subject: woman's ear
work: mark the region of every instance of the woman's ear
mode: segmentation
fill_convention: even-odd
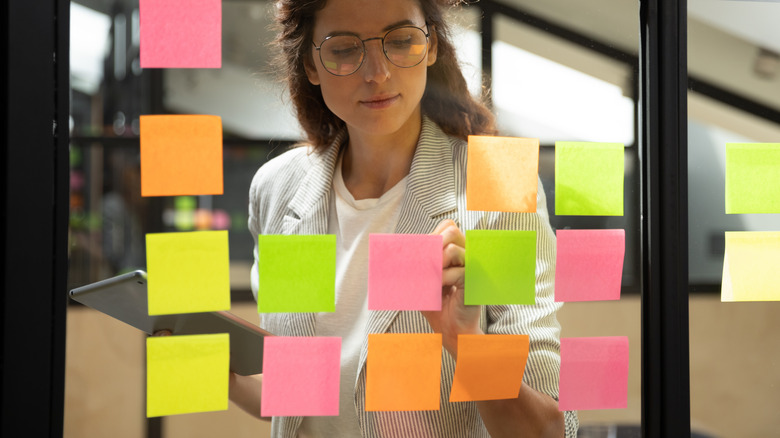
[[[316,86],[320,85],[319,75],[311,55],[305,57],[303,62],[305,71],[308,79],[311,84]]]
[[[432,66],[436,62],[437,58],[437,34],[435,30],[435,27],[431,25],[429,28],[430,35],[429,40],[429,45],[427,57],[427,66]]]

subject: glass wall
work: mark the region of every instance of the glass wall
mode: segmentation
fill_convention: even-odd
[[[731,231],[780,231],[780,214],[725,214],[726,143],[780,143],[780,32],[775,22],[780,15],[780,4],[773,2],[713,2],[701,0],[688,0],[688,58],[690,85],[688,96],[689,180],[689,279],[691,288],[690,311],[691,416],[693,429],[724,437],[775,435],[780,425],[775,409],[780,403],[780,324],[780,307],[777,302],[721,302],[721,289],[724,273],[725,233]]]
[[[246,227],[247,193],[252,176],[258,167],[301,137],[282,90],[267,65],[270,7],[267,1],[223,1],[222,69],[182,69],[146,70],[139,68],[138,0],[77,0],[72,3],[72,51],[70,288],[145,266],[144,234],[155,232],[218,229],[230,229],[231,285],[235,312],[253,322],[257,319],[248,288],[252,243]],[[621,0],[580,2],[573,0],[515,0],[508,2],[483,1],[452,12],[457,46],[472,93],[481,95],[485,84],[503,135],[540,138],[540,175],[545,188],[553,229],[624,229],[627,235],[621,300],[566,304],[559,315],[564,337],[628,336],[631,349],[627,409],[580,412],[581,436],[599,437],[638,430],[641,421],[640,346],[640,293],[639,182],[637,111],[638,2]],[[68,314],[68,361],[66,391],[66,437],[145,436],[150,429],[169,437],[224,435],[257,437],[268,433],[268,424],[256,421],[231,405],[230,411],[169,417],[149,424],[144,416],[143,336],[123,324],[73,305]],[[224,130],[224,196],[141,198],[139,188],[139,115],[170,113],[220,115]],[[554,143],[561,140],[624,143],[625,149],[624,216],[555,216]],[[491,75],[483,79],[482,30],[490,19]]]

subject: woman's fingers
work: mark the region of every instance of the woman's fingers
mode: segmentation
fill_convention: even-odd
[[[449,243],[453,243],[463,247],[465,246],[465,237],[454,221],[450,219],[447,219],[439,223],[432,234],[439,234],[443,236],[443,242],[445,247]]]
[[[450,266],[463,266],[465,259],[465,237],[454,221],[448,219],[441,222],[435,229],[433,234],[439,234],[442,236],[443,258],[443,267],[446,268]]]
[[[452,220],[451,219],[447,219],[445,220],[444,220],[439,223],[431,234],[442,234],[443,230],[451,226],[453,226],[457,227],[456,223]]]
[[[443,270],[442,283],[443,286],[454,286],[462,288],[464,283],[463,279],[465,262],[465,237],[454,221],[450,219],[440,222],[432,234],[440,234],[442,237],[443,248],[442,257],[442,266]]]
[[[461,289],[464,287],[464,277],[465,267],[450,267],[443,270],[442,280],[442,284],[444,287],[449,286],[454,286]]]
[[[451,243],[444,246],[443,255],[443,268],[458,267],[465,266],[465,249],[461,246]]]
[[[456,226],[453,221],[450,225],[445,227],[441,232],[443,239],[443,246],[445,247],[449,244],[453,244],[461,247],[465,247],[465,236],[457,226]]]

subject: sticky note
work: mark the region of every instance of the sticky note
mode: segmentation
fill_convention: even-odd
[[[505,399],[518,398],[529,350],[529,335],[504,335],[490,334],[488,335],[458,335],[458,342],[457,359],[450,398],[451,402]]]
[[[442,260],[443,244],[441,235],[397,234],[369,234],[368,274],[368,310],[412,310],[425,311],[441,310],[442,286]]]
[[[263,379],[261,403],[261,415],[266,416],[339,416],[339,401],[341,337],[274,337],[265,337],[263,351]]]
[[[780,143],[726,143],[726,213],[780,213]]]
[[[555,215],[574,215],[619,216],[623,215],[624,161],[624,145],[619,143],[569,142],[556,142],[555,151]]]
[[[617,337],[561,338],[561,360],[559,390],[559,411],[574,410],[614,409],[627,407],[627,396],[629,349],[628,337]]]
[[[721,300],[725,302],[758,301],[780,301],[780,232],[725,232],[725,249]]]
[[[393,411],[438,410],[440,406],[440,387],[442,344],[441,334],[372,334],[368,335],[366,398],[365,411]]]
[[[222,125],[220,117],[204,115],[154,115],[152,116],[140,116],[141,196],[217,195],[223,193]]]
[[[228,409],[229,355],[229,335],[225,333],[217,334],[152,337],[147,337],[147,417],[153,417],[189,413],[224,410]]]
[[[612,300],[619,300],[625,251],[625,230],[620,229],[588,230],[569,230],[559,229],[557,234],[556,270],[555,277],[555,302]]]
[[[538,180],[539,139],[484,136],[468,136],[467,182],[467,210],[475,210],[513,212],[536,212]]]
[[[465,270],[465,304],[472,305],[535,304],[536,236],[536,231],[520,230],[466,230]]]
[[[221,0],[139,0],[140,62],[142,68],[221,68],[222,24]]]
[[[148,310],[150,315],[157,315],[228,310],[230,306],[230,263],[227,231],[202,231],[196,232],[156,233],[146,235],[146,252],[148,283]]]
[[[258,308],[259,313],[289,312],[335,312],[336,235],[259,235],[258,240],[258,273],[259,277]]]

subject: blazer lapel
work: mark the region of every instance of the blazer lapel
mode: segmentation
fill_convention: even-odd
[[[424,117],[422,129],[410,171],[407,189],[401,204],[401,210],[395,232],[399,234],[430,234],[440,222],[448,218],[456,220],[457,205],[453,159],[453,152],[448,138],[435,123]],[[385,333],[398,315],[400,311],[371,311],[366,329],[365,337],[366,341],[369,333]],[[364,367],[367,355],[367,341],[363,342],[358,367],[358,379],[360,376],[360,370]]]
[[[283,219],[282,226],[282,234],[287,235],[299,234],[303,235],[326,234],[328,229],[329,209],[333,174],[341,145],[346,136],[345,133],[338,136],[332,145],[322,153],[310,156],[314,161],[289,204],[287,213]],[[287,319],[289,325],[288,329],[292,336],[315,336],[315,313],[291,313]]]

